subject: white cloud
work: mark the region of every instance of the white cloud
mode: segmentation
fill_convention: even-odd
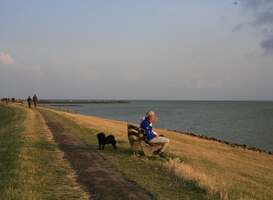
[[[10,54],[4,52],[0,52],[0,64],[10,65],[15,63],[14,59],[12,58]]]

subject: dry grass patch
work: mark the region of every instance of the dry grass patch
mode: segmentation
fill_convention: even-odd
[[[200,171],[195,169],[190,165],[180,161],[180,159],[176,158],[178,159],[171,159],[163,165],[168,169],[168,170],[171,174],[185,180],[194,182],[200,187],[206,189],[207,193],[211,195],[219,194],[221,199],[225,200],[229,199],[228,196],[229,187],[230,187],[228,182],[226,182],[223,178],[216,175],[214,176],[209,176],[204,173]]]

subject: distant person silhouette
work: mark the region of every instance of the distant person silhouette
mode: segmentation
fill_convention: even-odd
[[[32,100],[30,96],[27,98],[28,106],[30,108],[31,108],[31,104]]]
[[[32,99],[34,104],[35,109],[37,107],[38,99],[37,95],[35,93]]]

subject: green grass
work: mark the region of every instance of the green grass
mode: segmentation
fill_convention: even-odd
[[[13,106],[9,107],[3,106],[0,105],[0,183],[0,199],[6,200],[13,199],[23,199],[27,200],[32,199],[88,199],[87,193],[80,188],[73,177],[73,171],[66,160],[64,160],[56,144],[48,137],[46,128],[40,116],[35,112],[30,111]]]
[[[115,151],[108,145],[104,151],[100,153],[111,162],[111,164],[127,178],[132,181],[136,182],[136,183],[150,192],[158,199],[166,200],[169,199],[203,199],[220,199],[217,195],[213,196],[209,196],[206,191],[200,188],[193,182],[180,179],[175,176],[171,175],[168,171],[163,165],[164,161],[158,158],[149,158],[141,156],[135,156],[132,152],[127,143],[118,143],[118,150]],[[67,130],[66,133],[73,137],[79,138],[87,144],[90,150],[96,150],[97,148],[96,134],[99,130],[85,128],[80,126],[73,122],[69,119],[64,116],[55,113],[50,111],[44,111],[52,120],[60,122],[63,126],[63,128]]]
[[[5,106],[0,106],[0,199],[9,199],[10,192],[16,187],[16,173],[17,169],[20,150],[22,146],[22,136],[21,134],[23,131],[22,123],[26,115],[26,113],[21,110],[12,108]]]

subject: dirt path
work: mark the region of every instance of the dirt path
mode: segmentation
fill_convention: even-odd
[[[87,145],[70,132],[74,130],[68,130],[64,127],[63,123],[58,120],[57,121],[58,117],[52,117],[52,114],[57,115],[41,109],[41,113],[53,135],[56,142],[60,148],[65,154],[66,159],[69,160],[72,166],[76,172],[78,176],[78,182],[85,186],[89,193],[92,199],[115,200],[119,199],[122,200],[139,200],[154,199],[151,195],[135,184],[127,180],[109,164],[109,162],[105,159],[96,151],[94,147]]]
[[[20,185],[23,195],[18,199],[78,199],[85,200],[89,199],[88,192],[84,191],[80,184],[78,184],[73,169],[70,167],[69,162],[63,159],[63,152],[56,147],[53,136],[39,111],[35,109],[24,109],[27,113],[26,119],[24,124],[25,126],[25,131],[23,134],[24,140],[23,138],[24,145],[20,153],[20,170],[18,173],[18,182]]]

